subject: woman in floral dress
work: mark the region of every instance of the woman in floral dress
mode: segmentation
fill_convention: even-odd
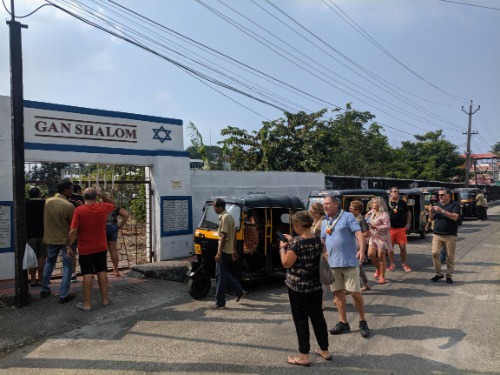
[[[371,202],[371,210],[364,216],[370,229],[371,235],[369,242],[368,255],[376,269],[374,276],[379,284],[383,284],[386,283],[385,275],[386,271],[386,256],[387,252],[392,251],[392,247],[390,233],[390,219],[387,211],[387,207],[382,197],[374,197]]]

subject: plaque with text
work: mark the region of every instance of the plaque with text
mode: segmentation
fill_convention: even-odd
[[[13,219],[12,212],[13,206],[12,202],[0,202],[0,252],[10,252],[14,251],[12,242],[13,240]]]
[[[168,196],[164,197],[161,197],[161,233],[162,237],[188,234],[192,234],[193,230],[192,221],[192,197],[188,196]]]

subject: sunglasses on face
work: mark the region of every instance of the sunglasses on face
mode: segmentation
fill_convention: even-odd
[[[447,195],[449,193],[444,193],[446,194],[438,194],[439,198],[440,197]]]

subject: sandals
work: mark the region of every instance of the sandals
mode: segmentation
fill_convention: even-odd
[[[92,308],[84,308],[84,306],[83,302],[80,302],[75,305],[76,308],[85,312],[88,312],[92,310]]]
[[[289,356],[287,362],[288,364],[295,365],[299,366],[308,367],[311,365],[311,362],[301,362],[297,357],[293,357]]]
[[[315,353],[319,356],[321,357],[326,361],[330,361],[332,360],[332,356],[328,353],[328,355],[323,354],[320,349],[315,349]]]
[[[366,291],[371,289],[371,286],[369,284],[365,284],[361,289],[361,291]]]

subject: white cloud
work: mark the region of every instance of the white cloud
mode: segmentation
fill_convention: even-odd
[[[114,63],[112,54],[108,51],[102,51],[95,53],[90,59],[90,64],[91,68],[96,70],[103,71],[109,71],[113,70],[114,66]]]

